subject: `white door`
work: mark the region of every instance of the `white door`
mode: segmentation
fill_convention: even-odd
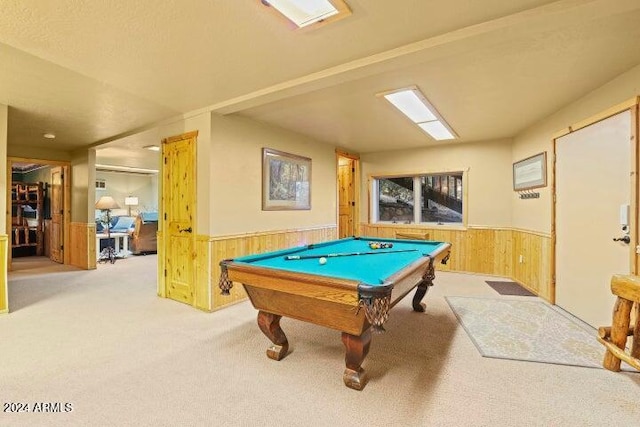
[[[556,140],[556,304],[594,327],[610,325],[614,300],[610,290],[610,280],[613,273],[628,274],[630,270],[630,245],[612,239],[624,236],[621,223],[621,206],[628,205],[631,200],[630,161],[632,149],[631,132],[631,111],[626,111]]]

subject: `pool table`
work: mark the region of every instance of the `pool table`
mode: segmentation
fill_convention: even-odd
[[[276,360],[282,359],[288,352],[288,340],[280,326],[280,318],[284,316],[328,327],[342,332],[342,341],[346,349],[346,367],[343,377],[346,386],[358,390],[364,388],[366,379],[361,365],[369,350],[372,330],[382,330],[391,308],[414,288],[418,287],[412,302],[415,311],[425,311],[425,306],[421,302],[434,278],[434,262],[446,263],[449,257],[451,244],[445,242],[354,237],[221,261],[220,289],[227,295],[234,282],[242,283],[252,303],[258,311],[258,324],[261,330],[274,344],[267,349],[267,357]]]

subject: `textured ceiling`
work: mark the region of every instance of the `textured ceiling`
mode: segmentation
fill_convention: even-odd
[[[560,33],[546,29],[537,32],[506,29],[474,38],[475,45],[471,49],[468,41],[447,44],[447,50],[436,55],[431,48],[426,60],[363,78],[242,110],[239,114],[308,134],[325,141],[332,141],[346,148],[361,152],[451,143],[433,141],[376,94],[398,87],[417,85],[459,135],[459,143],[512,137],[525,128],[639,63],[640,51],[620,35],[619,28],[625,28],[624,35],[631,40],[640,40],[640,11],[565,25]],[[619,46],[622,39],[629,47]]]
[[[238,114],[284,127],[358,152],[416,147],[436,143],[374,95],[380,91],[417,84],[461,137],[460,142],[508,137],[639,63],[640,1],[636,0],[428,0],[346,0],[354,14],[344,20],[312,30],[295,31],[256,0],[177,0],[33,1],[3,0],[0,16],[0,102],[9,105],[9,144],[57,148],[68,150],[114,140],[165,119],[200,109],[225,114]],[[154,131],[117,142],[101,157],[117,159],[126,148],[156,143]],[[54,132],[58,136],[54,142],[42,139],[44,132]]]
[[[36,163],[28,163],[12,162],[12,172],[15,173],[19,173],[23,174],[31,172],[47,166],[45,165],[40,164]]]

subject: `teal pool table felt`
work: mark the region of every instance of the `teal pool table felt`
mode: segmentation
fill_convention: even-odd
[[[406,240],[371,238],[348,238],[272,252],[235,258],[233,262],[268,268],[358,281],[373,286],[383,284],[388,277],[421,258],[427,256],[436,251],[446,243],[430,241]],[[326,264],[320,264],[318,258],[291,260],[285,258],[291,255],[312,256],[335,254],[347,254],[356,252],[371,252],[375,254],[366,254],[347,256],[328,256]],[[386,249],[371,249],[368,244],[375,241],[393,243],[393,247]]]

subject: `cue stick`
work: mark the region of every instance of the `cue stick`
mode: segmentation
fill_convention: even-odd
[[[313,259],[322,258],[354,256],[379,254],[398,253],[403,252],[418,251],[418,249],[407,249],[403,250],[381,251],[354,252],[346,253],[332,253],[320,255],[292,255],[283,257],[286,260],[296,260]]]

